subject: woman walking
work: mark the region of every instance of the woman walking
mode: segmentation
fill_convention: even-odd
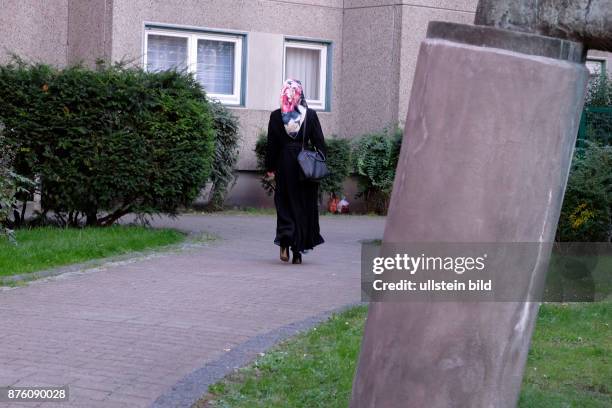
[[[268,128],[266,160],[267,177],[275,179],[276,183],[274,198],[277,214],[277,223],[275,243],[280,246],[280,259],[286,263],[289,259],[289,248],[293,254],[292,264],[302,264],[302,254],[325,241],[320,234],[318,211],[318,183],[304,179],[298,160],[298,155],[303,147],[310,144],[325,155],[326,151],[324,137],[316,111],[308,109],[300,80],[288,79],[284,83],[281,93],[281,108],[271,112]]]

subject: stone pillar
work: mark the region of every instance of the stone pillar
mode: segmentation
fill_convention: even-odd
[[[401,151],[383,242],[552,242],[555,233],[572,156],[587,82],[587,70],[581,62],[582,46],[569,41],[492,28],[432,22],[420,49]],[[372,303],[370,308],[350,406],[356,408],[515,407],[538,304],[518,300],[506,303],[450,302]],[[542,245],[540,268],[524,274],[545,274],[550,246]]]

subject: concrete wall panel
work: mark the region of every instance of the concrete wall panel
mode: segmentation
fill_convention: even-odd
[[[399,122],[403,124],[405,122],[413,79],[417,60],[418,51],[421,43],[425,38],[428,23],[433,20],[457,22],[458,23],[471,23],[474,18],[474,12],[463,12],[421,7],[403,6],[402,14],[403,18],[402,23],[401,54],[401,63],[400,78],[398,82],[400,93],[399,99],[398,116]],[[453,61],[449,61],[448,64],[453,64]]]
[[[247,207],[262,208],[274,208],[274,203],[273,196],[268,196],[262,187],[260,181],[260,175],[253,172],[237,172],[236,175],[237,176],[236,183],[233,188],[229,191],[225,201],[225,206],[232,208],[234,207],[243,208]]]
[[[343,25],[343,52],[341,112],[342,116],[341,137],[355,137],[365,132],[378,130],[396,121],[399,68],[399,44],[401,24],[401,8],[394,6],[380,6],[345,10]]]
[[[67,48],[68,0],[56,0],[42,4],[39,0],[0,0],[0,63],[7,62],[10,53],[15,53],[27,60],[40,61],[55,65],[64,65],[66,62]]]
[[[248,109],[263,110],[275,110],[279,105],[279,99],[280,89],[283,79],[282,61],[284,49],[284,36],[279,34],[272,34],[266,33],[254,32],[249,34],[248,39],[248,58],[246,106]]]
[[[142,25],[144,21],[160,23],[184,25],[204,28],[233,30],[249,32],[259,32],[337,40],[341,38],[342,9],[307,5],[292,5],[282,2],[259,0],[245,0],[228,2],[224,0],[211,0],[204,2],[197,0],[114,0],[113,59],[119,59],[126,55],[131,56],[142,54]]]
[[[409,6],[420,6],[428,8],[470,12],[475,12],[478,0],[403,0],[402,4]],[[468,22],[473,24],[473,19]]]
[[[588,57],[596,58],[598,59],[602,59],[606,61],[605,64],[608,75],[612,75],[612,53],[605,52],[596,50],[590,50],[588,53]]]
[[[470,11],[474,12],[477,4],[477,0],[345,0],[344,5],[345,9],[375,7],[397,5],[405,5],[418,6],[459,11]]]
[[[288,7],[292,7],[311,6],[315,6],[333,8],[342,8],[343,6],[344,0],[263,0],[272,3],[281,3]]]
[[[95,61],[100,58],[106,59],[110,59],[112,40],[112,0],[69,0],[68,54],[67,58],[69,63],[82,62],[90,66],[94,65]]]

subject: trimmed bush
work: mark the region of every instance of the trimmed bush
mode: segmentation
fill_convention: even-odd
[[[610,77],[603,76],[590,82],[587,93],[585,115],[586,113],[586,140],[576,148],[565,194],[556,237],[557,241],[576,242],[610,242],[612,238],[612,147],[611,143],[612,116],[611,112],[600,108],[607,108],[612,109],[612,82]]]
[[[207,208],[210,211],[219,211],[223,209],[223,204],[228,191],[235,180],[234,171],[239,155],[239,148],[238,144],[240,140],[238,118],[231,113],[226,107],[219,102],[211,101],[210,106],[214,120],[215,144],[215,152],[214,163],[210,178],[212,185],[209,202]]]
[[[12,167],[15,154],[15,148],[8,143],[4,135],[4,125],[0,122],[0,238],[5,237],[14,243],[15,239],[13,229],[15,223],[15,219],[19,214],[16,209],[18,193],[34,184],[29,180],[15,173]]]
[[[610,242],[612,238],[612,147],[586,141],[586,148],[577,149],[574,157],[562,208],[556,237],[558,241],[577,242]]]
[[[16,184],[13,176],[12,165],[14,153],[6,141],[3,135],[3,125],[0,125],[0,238],[5,237],[14,240],[13,230],[9,228],[9,222],[15,203]]]
[[[41,182],[41,203],[44,213],[51,211],[75,226],[83,216],[88,225],[110,225],[126,213],[151,214],[158,213],[175,214],[180,206],[190,205],[209,178],[214,151],[214,132],[210,108],[202,89],[192,76],[172,71],[153,73],[120,65],[100,65],[96,71],[75,65],[61,70],[42,64],[30,65],[17,61],[0,68],[0,119],[6,123],[7,140],[14,145],[21,144],[16,160],[16,170],[24,175],[37,175]]]
[[[584,139],[606,145],[612,145],[612,80],[608,77],[603,76],[594,79],[589,83],[585,107],[581,120],[581,131],[579,137],[578,147]]]
[[[587,89],[586,102],[585,102],[587,106],[607,107],[612,106],[612,79],[608,76],[602,75],[601,77],[591,80]]]
[[[343,184],[345,180],[349,175],[351,168],[351,148],[350,141],[346,139],[340,139],[333,136],[326,140],[327,153],[326,160],[330,175],[322,180],[320,186],[321,192],[325,192],[330,194],[338,196],[342,195],[343,189]]]
[[[365,200],[367,211],[385,215],[387,211],[400,152],[403,132],[401,128],[391,129],[385,128],[381,133],[366,134],[355,141],[352,154],[354,170],[359,179],[359,192],[356,197],[361,197]]]

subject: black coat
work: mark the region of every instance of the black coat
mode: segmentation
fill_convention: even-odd
[[[266,170],[275,172],[276,187],[274,198],[277,214],[277,224],[275,244],[285,246],[289,246],[294,250],[304,251],[324,242],[320,234],[318,207],[318,183],[303,180],[301,170],[297,158],[302,146],[304,127],[304,122],[294,140],[286,133],[280,109],[271,112],[268,128],[268,133],[266,159]],[[308,108],[306,122],[306,147],[310,144],[326,154],[326,148],[322,129],[316,111]]]

